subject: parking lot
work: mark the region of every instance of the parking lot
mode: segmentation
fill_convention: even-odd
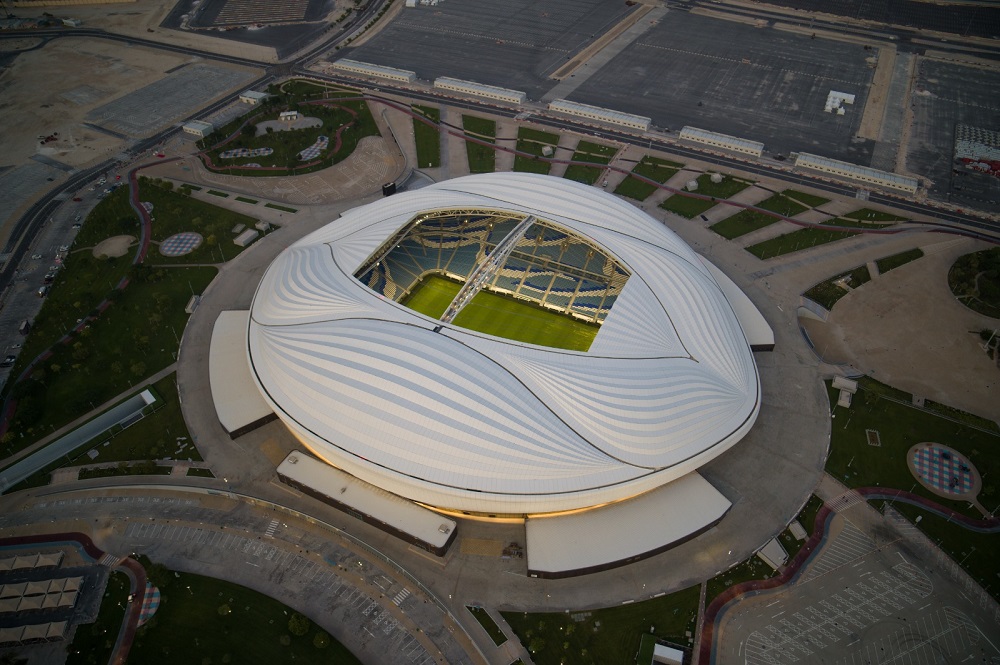
[[[899,532],[885,527],[865,502],[844,502],[830,524],[831,537],[796,580],[785,587],[744,598],[727,608],[720,623],[719,662],[743,662],[749,665],[782,665],[819,662],[853,665],[883,664],[904,665],[932,665],[936,663],[993,662],[999,658],[997,626],[989,609],[995,603],[973,602],[949,576],[950,570],[901,537]]]
[[[571,57],[633,10],[622,3],[611,3],[598,0],[517,0],[501,3],[484,0],[469,0],[462,2],[445,1],[435,7],[423,6],[404,9],[400,15],[361,47],[341,49],[335,55],[415,71],[418,77],[429,81],[442,75],[524,91],[530,99],[538,100],[555,82],[547,78]]]
[[[941,197],[949,196],[951,201],[957,203],[967,200],[976,207],[1000,211],[1000,185],[995,177],[970,175],[953,179],[955,130],[958,123],[996,131],[996,119],[1000,111],[1000,71],[921,57],[918,61],[911,98],[913,115],[912,132],[907,153],[907,166],[911,171],[925,175],[932,183],[931,191]]]

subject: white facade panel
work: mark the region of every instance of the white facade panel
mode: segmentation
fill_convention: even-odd
[[[296,435],[317,455],[363,480],[428,505],[475,512],[529,514],[581,508],[628,497],[686,475],[739,441],[753,424],[759,409],[759,378],[748,343],[726,294],[697,256],[678,237],[637,208],[594,188],[548,176],[506,173],[459,178],[364,205],[289,247],[274,261],[257,289],[249,325],[249,355],[252,374],[267,402]],[[593,241],[633,273],[587,353],[545,348],[481,334],[423,316],[372,291],[352,275],[373,252],[420,213],[466,208],[528,213]]]

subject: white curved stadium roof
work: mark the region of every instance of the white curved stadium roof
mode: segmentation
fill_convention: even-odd
[[[598,189],[553,177],[516,173],[499,173],[454,179],[357,208],[286,249],[269,267],[255,295],[247,337],[251,371],[264,397],[290,429],[318,456],[364,480],[419,502],[442,508],[490,514],[534,514],[588,507],[633,496],[685,475],[730,448],[750,430],[760,407],[759,379],[751,350],[733,310],[711,272],[681,239],[642,211]],[[422,212],[459,208],[484,208],[536,215],[597,243],[632,273],[587,352],[545,348],[493,337],[451,325],[423,316],[374,292],[352,275],[384,241]]]

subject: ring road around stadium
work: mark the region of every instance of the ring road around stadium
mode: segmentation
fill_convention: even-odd
[[[752,351],[773,348],[773,334],[759,312],[735,284],[665,227],[639,209],[596,188],[548,176],[502,173],[458,178],[363,205],[285,249],[271,264],[258,287],[250,312],[217,322],[213,340],[213,395],[223,425],[232,433],[256,417],[252,409],[237,417],[215,386],[223,364],[242,363],[263,400],[260,412],[272,411],[321,463],[311,460],[296,473],[287,460],[278,470],[283,479],[335,503],[350,482],[445,514],[520,518],[548,527],[550,541],[562,543],[593,518],[620,522],[621,511],[646,512],[676,524],[652,540],[580,560],[546,562],[544,538],[535,534],[541,573],[593,570],[677,543],[716,524],[731,504],[695,471],[739,442],[753,426],[761,405],[760,382]],[[237,359],[228,341],[242,336],[246,356]],[[531,567],[532,535],[528,530],[528,554]],[[308,457],[298,452],[292,464]]]

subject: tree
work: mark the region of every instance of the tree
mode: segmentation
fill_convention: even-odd
[[[314,646],[318,649],[324,649],[328,647],[330,643],[330,636],[324,631],[319,631],[314,637],[313,642]]]
[[[163,564],[150,562],[146,567],[147,580],[154,586],[158,588],[161,592],[168,587],[173,577],[171,571]]]
[[[146,373],[146,363],[139,361],[132,364],[130,368],[130,372],[137,377],[143,377]]]
[[[217,611],[220,616],[226,616],[231,614],[232,610],[228,604],[224,604],[219,607]]]
[[[288,625],[289,632],[297,636],[303,636],[307,634],[311,626],[311,623],[309,619],[300,613],[293,613],[289,620]]]

